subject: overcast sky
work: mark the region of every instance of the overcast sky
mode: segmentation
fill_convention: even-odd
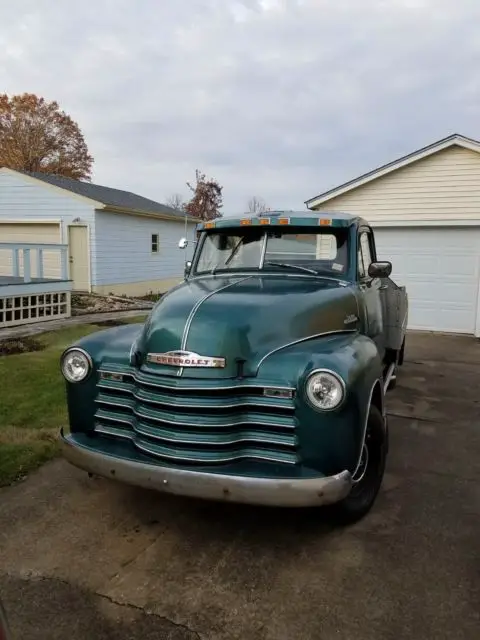
[[[193,179],[196,167],[219,180],[224,188],[224,214],[246,210],[250,195],[262,196],[272,208],[305,209],[304,201],[331,187],[454,132],[480,139],[480,0],[90,0],[83,2],[68,0],[4,0],[0,2],[0,93],[33,92],[55,100],[79,123],[95,160],[93,181],[133,191],[161,201],[176,191],[188,196],[185,181]]]

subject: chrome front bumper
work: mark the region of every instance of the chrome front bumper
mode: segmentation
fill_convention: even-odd
[[[296,507],[321,506],[335,503],[347,496],[351,488],[351,474],[347,470],[333,476],[304,479],[280,479],[225,475],[179,469],[138,462],[101,453],[94,451],[75,442],[71,436],[65,436],[62,431],[61,442],[63,455],[71,464],[92,474],[151,489],[196,498],[271,506]]]

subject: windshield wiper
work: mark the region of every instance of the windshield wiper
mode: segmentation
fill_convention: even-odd
[[[304,267],[297,265],[286,263],[275,262],[269,261],[267,261],[263,264],[265,264],[287,268],[297,269],[306,272],[316,275],[319,275],[317,271]]]
[[[233,249],[230,255],[225,262],[225,266],[227,266],[232,260],[234,258],[243,242],[244,238],[241,238]]]

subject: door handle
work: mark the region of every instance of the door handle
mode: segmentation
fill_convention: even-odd
[[[380,285],[379,288],[379,290],[384,290],[388,288],[388,285]]]

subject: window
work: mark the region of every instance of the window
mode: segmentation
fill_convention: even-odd
[[[284,234],[271,237],[268,240],[266,257],[269,259],[296,260],[315,261],[320,260],[333,261],[341,252],[340,247],[342,246],[335,235],[324,233],[284,233]],[[343,242],[343,248],[346,252],[347,244]],[[346,255],[341,257],[341,263]]]
[[[225,233],[209,233],[205,238],[199,258],[197,266],[197,272],[206,272],[213,269],[258,268],[260,263],[263,243],[263,232],[256,232],[237,235],[234,230],[230,236],[228,231]]]
[[[348,268],[348,230],[343,228],[327,231],[305,228],[299,230],[293,229],[271,229],[251,228],[209,232],[205,237],[201,247],[196,268],[197,274],[213,270],[258,269],[278,271],[279,268],[289,267],[297,272],[300,268],[335,277],[347,274]]]
[[[154,253],[158,253],[159,251],[159,234],[152,234],[151,239],[151,252]]]
[[[372,261],[372,255],[370,243],[370,235],[368,232],[364,231],[360,233],[359,239],[358,258],[358,270],[360,278],[364,278],[368,276],[368,269]]]

